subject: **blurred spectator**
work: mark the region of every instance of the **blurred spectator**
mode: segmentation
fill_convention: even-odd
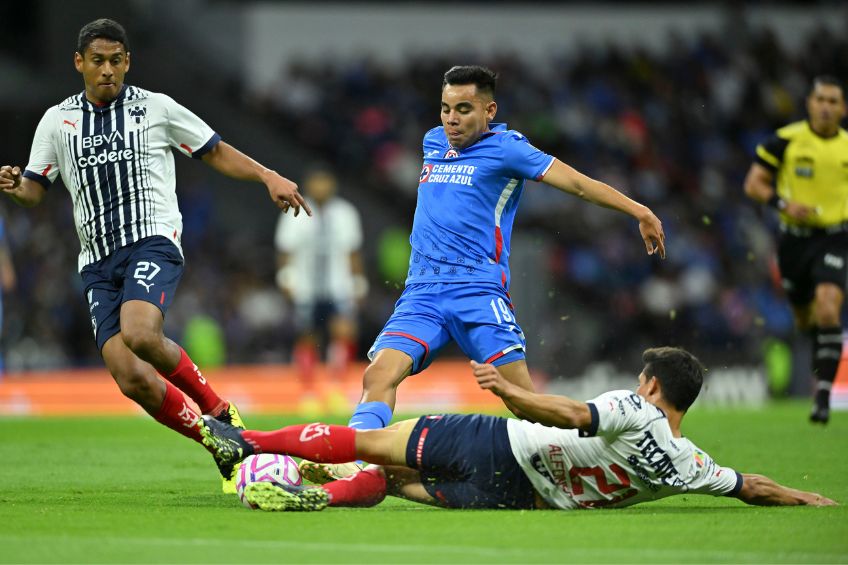
[[[4,218],[0,214],[0,377],[2,377],[4,370],[4,352],[2,347],[3,327],[3,295],[14,290],[16,285],[16,276],[13,264],[11,260],[11,256],[5,230]]]

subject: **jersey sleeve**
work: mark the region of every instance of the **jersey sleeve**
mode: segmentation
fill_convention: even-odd
[[[777,135],[773,136],[756,147],[756,153],[755,162],[763,166],[772,172],[776,172],[783,160],[784,153],[789,142],[787,139],[782,138]]]
[[[640,396],[630,391],[620,390],[605,393],[587,402],[591,416],[591,422],[588,428],[579,431],[581,437],[599,436],[613,438],[625,432],[643,427],[645,421],[650,418],[649,409],[657,410]]]
[[[168,112],[168,124],[167,128],[169,144],[186,155],[196,159],[200,158],[221,141],[221,137],[196,115],[169,97],[163,95]]]
[[[511,130],[498,135],[505,136],[502,142],[504,167],[510,176],[523,179],[540,180],[545,174],[553,163],[554,158],[530,144],[526,137],[519,133]]]
[[[36,181],[47,189],[59,173],[59,166],[55,140],[59,119],[55,107],[47,110],[38,124],[33,140],[28,164],[23,173],[23,177]]]
[[[731,468],[718,465],[708,454],[696,448],[694,452],[696,470],[695,475],[689,485],[689,491],[699,494],[706,494],[716,496],[736,496],[742,488],[743,480],[741,474]]]

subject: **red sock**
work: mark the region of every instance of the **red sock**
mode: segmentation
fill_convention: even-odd
[[[382,470],[377,467],[370,467],[358,473],[326,484],[321,487],[330,494],[330,506],[365,507],[376,506],[386,497],[386,480]]]
[[[177,366],[170,375],[160,374],[176,386],[197,403],[203,414],[211,414],[215,417],[228,406],[227,402],[218,396],[202,375],[198,368],[192,361],[184,350],[180,346],[181,357]]]
[[[342,463],[357,460],[355,445],[356,430],[344,426],[313,423],[304,425],[289,426],[275,431],[265,432],[254,431],[250,430],[243,432],[243,437],[256,446],[257,452],[288,454],[321,463]]]
[[[157,421],[181,434],[201,443],[201,435],[199,429],[198,422],[201,416],[194,411],[188,404],[183,395],[175,386],[168,382],[165,382],[166,388],[165,398],[159,411],[153,416]]]

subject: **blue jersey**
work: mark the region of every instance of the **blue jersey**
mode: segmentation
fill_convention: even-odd
[[[424,162],[420,177],[417,203],[410,240],[412,251],[406,284],[443,282],[493,282],[509,288],[509,256],[511,233],[516,210],[526,179],[541,180],[555,159],[532,146],[522,134],[506,128],[506,124],[491,124],[491,129],[470,147],[460,150],[451,147],[442,126],[425,133],[423,142]]]

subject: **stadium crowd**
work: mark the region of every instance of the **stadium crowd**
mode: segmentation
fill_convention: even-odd
[[[763,212],[745,199],[741,186],[756,144],[777,127],[803,115],[803,102],[811,77],[822,72],[848,78],[848,38],[820,29],[807,36],[799,50],[787,50],[769,30],[729,29],[721,35],[671,36],[662,53],[610,45],[602,50],[585,48],[530,65],[514,53],[410,57],[403,66],[386,66],[371,60],[303,64],[295,61],[281,71],[277,85],[268,92],[242,92],[241,99],[319,160],[333,164],[349,195],[368,192],[390,205],[401,229],[411,225],[421,158],[421,136],[438,122],[438,106],[432,104],[444,71],[455,64],[485,64],[500,72],[498,120],[526,134],[534,145],[584,172],[623,190],[651,207],[664,222],[669,256],[664,262],[647,260],[629,222],[623,217],[529,184],[516,219],[515,233],[539,234],[545,242],[545,266],[552,276],[544,319],[521,319],[530,343],[544,339],[544,347],[529,350],[528,363],[553,375],[571,375],[592,359],[632,358],[651,344],[666,343],[691,348],[704,360],[759,362],[765,338],[792,336],[792,320],[777,279],[769,222],[759,221]],[[274,241],[245,241],[236,236],[220,240],[209,230],[213,204],[203,197],[200,177],[178,186],[185,223],[183,243],[190,263],[165,329],[180,336],[201,314],[222,332],[229,363],[288,361],[294,339],[285,302],[274,285]],[[18,277],[17,293],[6,300],[4,342],[8,370],[99,364],[74,272],[77,252],[69,198],[22,213],[5,201],[2,205]],[[398,288],[381,269],[379,241],[371,239],[364,248],[372,290],[365,304],[360,357],[380,328]],[[523,252],[516,243],[513,258]]]

